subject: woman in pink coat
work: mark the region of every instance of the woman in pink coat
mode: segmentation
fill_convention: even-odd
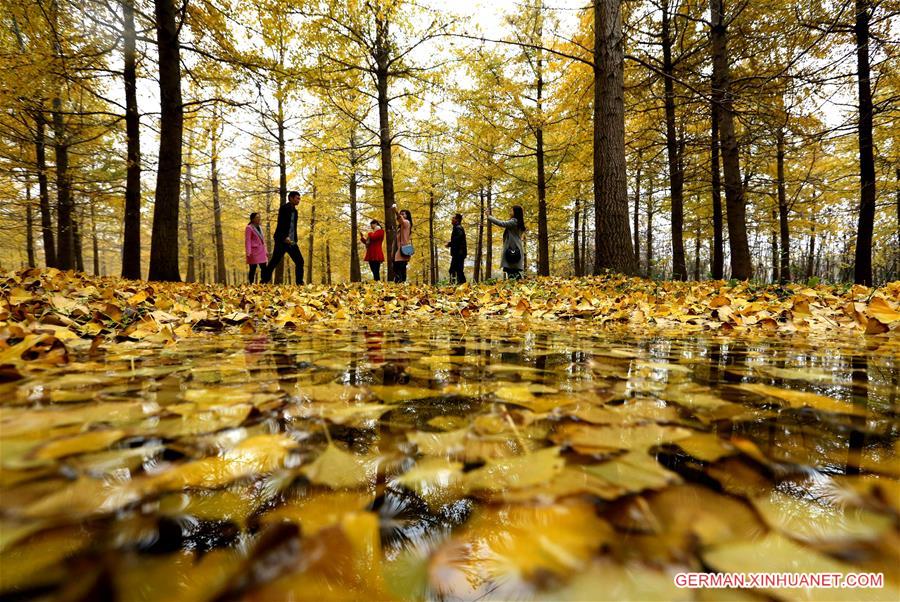
[[[246,226],[245,233],[245,238],[246,260],[249,265],[249,271],[248,280],[250,284],[254,284],[257,266],[265,266],[268,260],[268,253],[263,233],[260,226],[261,218],[259,212],[252,212],[250,218],[250,223]]]

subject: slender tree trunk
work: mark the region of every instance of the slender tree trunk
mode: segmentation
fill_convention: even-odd
[[[429,192],[429,277],[429,281],[433,286],[437,281],[437,257],[435,244],[434,225],[434,192],[432,188]]]
[[[137,102],[136,77],[136,38],[134,14],[134,0],[123,0],[123,50],[124,66],[123,70],[126,106],[125,120],[126,128],[126,182],[124,206],[123,242],[122,251],[122,278],[139,279],[141,275],[141,167],[140,144],[140,121]]]
[[[71,193],[71,184],[68,169],[68,144],[61,98],[53,98],[53,120],[57,194],[57,264],[60,269],[67,270],[76,268],[75,251],[74,208]]]
[[[780,282],[788,282],[792,280],[790,264],[790,235],[788,218],[789,210],[786,197],[784,166],[785,155],[784,140],[784,131],[781,127],[776,134],[777,176],[777,187],[780,241]]]
[[[306,283],[313,284],[313,270],[314,248],[315,231],[316,223],[317,188],[315,184],[312,185],[312,195],[311,214],[309,235],[308,258],[306,259],[307,265],[307,270]]]
[[[182,155],[183,111],[181,87],[179,27],[174,0],[155,0],[156,31],[157,35],[161,115],[160,120],[160,140],[149,271],[148,279],[156,281],[180,281],[178,233]]]
[[[646,206],[646,215],[647,219],[646,230],[646,278],[653,278],[652,268],[653,266],[653,229],[652,224],[654,212],[653,198],[654,186],[654,181],[651,171],[650,175],[648,195]]]
[[[219,191],[218,158],[218,116],[215,107],[210,131],[211,156],[210,169],[213,210],[214,238],[216,257],[216,283],[226,284],[227,277],[225,255],[224,240],[222,224],[222,211]]]
[[[92,239],[93,273],[96,277],[100,275],[99,246],[98,234],[97,234],[95,210],[93,202],[89,205],[90,209],[91,233]]]
[[[196,254],[191,205],[193,185],[192,179],[191,146],[190,140],[188,146],[188,155],[185,167],[185,175],[184,198],[185,230],[187,246],[187,271],[186,282],[196,282],[195,266],[196,262]]]
[[[698,220],[695,228],[694,253],[695,253],[694,262],[693,278],[695,282],[700,280],[700,275],[701,259],[700,255],[701,247],[701,230],[699,220]]]
[[[36,267],[34,241],[33,224],[34,220],[33,215],[32,201],[31,184],[29,177],[26,181],[26,250],[28,267],[32,268]]]
[[[809,238],[806,271],[806,279],[808,280],[814,276],[814,266],[816,241],[815,224],[814,220],[816,216],[811,215],[812,230]]]
[[[711,275],[714,280],[722,280],[724,273],[724,228],[721,195],[718,120],[718,105],[714,100],[711,104],[711,181],[713,225],[712,258]]]
[[[683,237],[683,175],[679,157],[679,149],[675,121],[676,123],[674,88],[674,67],[672,59],[672,38],[670,32],[669,0],[662,0],[661,42],[663,52],[664,98],[666,130],[666,144],[668,160],[670,189],[671,227],[673,273],[672,277],[676,280],[687,280],[687,273]]]
[[[589,258],[588,253],[588,229],[587,227],[589,215],[589,204],[585,201],[583,205],[583,214],[581,222],[581,276],[587,276],[588,272]]]
[[[325,265],[326,279],[326,284],[331,285],[332,283],[331,256],[330,258],[330,240],[326,239]]]
[[[633,229],[635,256],[636,261],[640,264],[639,218],[641,187],[642,159],[640,151],[638,156],[635,180],[635,192],[633,212]]]
[[[860,199],[854,269],[854,282],[868,286],[873,285],[872,258],[872,246],[876,200],[876,188],[873,143],[873,110],[870,77],[869,48],[869,23],[872,7],[871,0],[856,0],[856,19],[854,28],[857,50],[859,119],[858,126],[860,186]]]
[[[546,195],[546,184],[543,121],[542,106],[543,82],[543,75],[542,71],[543,63],[540,51],[538,51],[537,60],[537,80],[536,84],[537,90],[537,119],[539,120],[535,129],[536,147],[537,177],[538,211],[538,276],[549,276],[550,272],[548,221]]]
[[[479,219],[475,258],[473,274],[473,279],[476,283],[482,280],[482,272],[481,267],[483,250],[484,218],[485,199],[484,190],[480,188],[479,193]]]
[[[579,237],[580,233],[580,222],[581,203],[579,197],[576,196],[574,204],[574,216],[573,233],[574,245],[573,243],[574,255],[573,269],[575,277],[579,277],[582,275],[581,268],[581,258]]]
[[[486,229],[485,256],[485,261],[484,270],[482,276],[482,280],[487,280],[492,278],[493,246],[493,224],[489,221],[483,224]],[[492,177],[488,177],[486,196],[486,205],[488,214],[492,214],[492,186],[493,184]],[[483,221],[481,217],[479,219]]]
[[[39,110],[35,114],[36,133],[35,138],[35,152],[37,173],[39,188],[39,204],[42,239],[44,249],[45,263],[48,267],[57,267],[56,248],[52,220],[49,192],[46,159],[46,143],[45,139],[46,119],[43,112]]]
[[[900,166],[895,171],[896,183],[897,181],[896,198],[897,225],[895,255],[895,264],[894,279],[900,279]]]
[[[350,149],[349,153],[350,167],[349,189],[350,203],[351,232],[350,241],[350,282],[361,282],[361,276],[359,250],[358,210],[357,201],[357,179],[358,177],[357,166],[358,161],[356,147],[356,138],[355,132],[350,134]]]
[[[596,0],[594,4],[595,43],[594,54],[594,102],[593,163],[595,238],[595,252],[594,273],[598,274],[607,269],[633,275],[637,269],[629,225],[624,134],[624,46],[622,30],[621,0]]]
[[[287,186],[286,150],[285,127],[284,104],[283,100],[284,94],[283,84],[279,78],[277,93],[277,116],[276,121],[279,164],[279,207],[287,202],[287,197],[288,193]],[[278,264],[275,271],[273,280],[275,284],[284,284],[284,268],[285,262],[283,261]]]
[[[777,226],[778,218],[776,211],[773,208],[772,213],[773,228],[771,234],[771,243],[772,261],[771,265],[772,271],[772,283],[776,283],[780,281],[779,268],[779,259],[778,234]]]
[[[73,237],[74,249],[75,269],[80,272],[84,272],[85,270],[84,266],[83,251],[82,236],[83,210],[75,210],[73,213]]]
[[[733,99],[730,87],[729,60],[727,50],[727,30],[724,15],[724,0],[710,0],[711,16],[711,45],[713,61],[712,90],[713,101],[718,105],[719,128],[724,175],[724,182],[728,223],[729,242],[731,254],[731,274],[733,279],[746,280],[752,277],[752,265],[747,234],[744,189],[740,174],[739,147],[735,132],[733,109]]]

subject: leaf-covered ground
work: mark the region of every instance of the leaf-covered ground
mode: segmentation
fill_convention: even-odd
[[[2,286],[0,352],[0,595],[18,599],[217,600],[485,600],[706,600],[709,593],[675,588],[672,576],[681,571],[884,573],[885,587],[871,590],[755,590],[719,592],[729,599],[897,600],[900,592],[900,338],[896,336],[897,284],[883,289],[754,289],[744,286],[657,283],[612,278],[583,281],[545,280],[457,289],[387,286],[284,288],[164,285],[92,279],[46,271],[10,275]]]

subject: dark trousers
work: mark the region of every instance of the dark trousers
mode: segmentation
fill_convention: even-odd
[[[460,256],[456,257],[451,257],[449,272],[450,283],[463,284],[467,281],[464,272],[464,266],[465,256]]]
[[[264,272],[266,266],[265,262],[260,264],[249,264],[248,282],[252,285],[255,281],[256,273],[259,266],[261,273]]]
[[[304,259],[297,245],[293,244],[289,245],[283,242],[276,242],[270,259],[268,263],[262,270],[262,283],[270,283],[274,271],[281,262],[285,254],[290,256],[295,265],[295,280],[296,284],[303,284]]]
[[[380,274],[382,261],[368,261],[368,263],[372,272],[374,282],[375,281],[381,281]]]
[[[394,281],[398,283],[406,282],[407,278],[407,266],[408,262],[404,261],[394,261]]]
[[[520,270],[507,268],[503,268],[503,271],[506,273],[507,279],[522,279],[522,271]]]

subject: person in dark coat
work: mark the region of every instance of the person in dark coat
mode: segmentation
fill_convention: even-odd
[[[503,252],[501,265],[508,279],[521,279],[524,266],[524,243],[523,239],[526,229],[523,210],[521,206],[512,206],[512,214],[509,220],[501,220],[487,213],[487,219],[493,224],[504,228],[503,239]]]
[[[298,215],[296,207],[300,201],[300,193],[292,190],[288,195],[288,201],[279,208],[276,228],[274,234],[274,246],[270,260],[262,272],[261,283],[269,283],[274,271],[281,262],[286,253],[290,256],[295,265],[295,282],[299,285],[303,285],[304,259],[297,243],[297,229]]]
[[[463,284],[467,281],[464,272],[464,265],[467,254],[467,244],[465,232],[462,226],[462,215],[458,213],[453,216],[451,222],[453,227],[450,241],[445,246],[450,249],[451,259],[449,273],[450,283]]]

